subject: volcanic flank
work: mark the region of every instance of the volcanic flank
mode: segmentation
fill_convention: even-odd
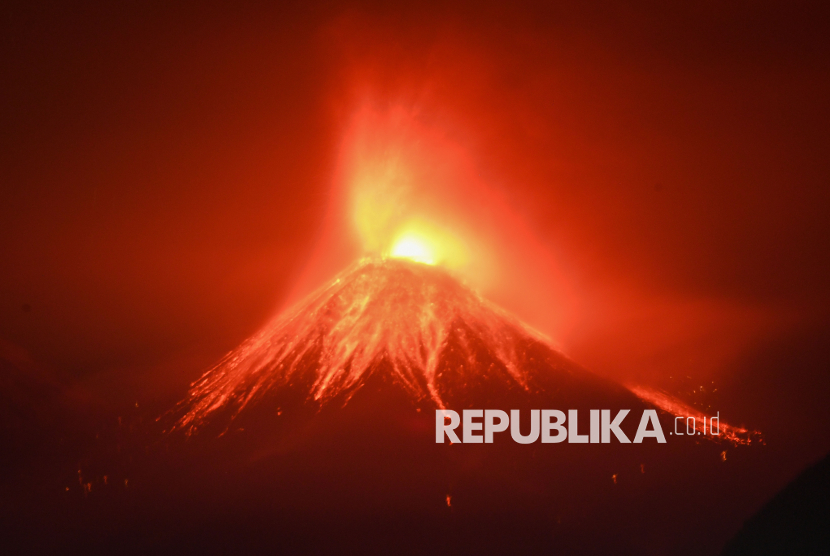
[[[676,539],[689,539],[691,517],[718,509],[724,535],[737,525],[726,516],[742,470],[728,442],[702,440],[703,436],[669,436],[675,419],[671,410],[659,414],[667,445],[648,438],[644,444],[517,444],[505,432],[490,444],[435,443],[435,408],[517,410],[526,417],[532,409],[578,410],[581,434],[587,434],[589,409],[631,410],[621,429],[632,439],[645,409],[689,409],[670,398],[665,404],[586,371],[554,349],[546,338],[483,298],[440,267],[388,258],[361,260],[294,307],[281,314],[195,381],[174,415],[171,438],[166,467],[142,480],[156,485],[152,503],[201,522],[212,520],[219,506],[225,521],[212,523],[202,545],[246,536],[256,550],[337,553],[346,547],[361,553],[385,554],[407,546],[417,553],[514,553],[552,551],[563,554],[644,553],[646,547],[664,553],[700,553],[699,546],[679,551]],[[680,497],[697,491],[703,482],[719,493],[718,499],[668,507],[652,505],[652,496]],[[730,449],[729,466],[723,462],[724,447]],[[188,492],[172,500],[167,492]],[[338,532],[320,536],[319,529]]]
[[[398,259],[367,259],[358,262],[250,338],[195,381],[173,413],[123,426],[120,417],[111,443],[99,441],[77,466],[62,468],[59,488],[38,506],[37,514],[14,527],[26,538],[37,538],[45,515],[58,516],[65,530],[46,541],[48,553],[108,554],[129,552],[145,554],[341,554],[469,554],[712,554],[739,526],[754,479],[746,474],[752,448],[696,435],[672,436],[677,402],[651,399],[579,367],[553,348],[547,339],[481,297],[442,268]],[[580,434],[587,434],[589,410],[631,411],[620,429],[634,439],[640,415],[655,407],[671,410],[659,413],[667,444],[648,437],[643,443],[516,443],[506,431],[487,444],[436,443],[436,408],[517,410],[526,417],[532,409],[577,410]],[[714,532],[699,542],[695,523],[702,514]]]
[[[248,408],[290,389],[313,404],[345,403],[375,375],[383,375],[392,388],[403,390],[414,404],[430,407],[465,407],[472,403],[493,403],[508,393],[529,395],[546,393],[554,396],[553,400],[572,404],[577,401],[567,394],[579,390],[579,398],[594,394],[596,404],[611,399],[630,408],[643,406],[641,401],[622,388],[598,379],[551,348],[546,338],[487,301],[440,268],[398,259],[362,259],[311,296],[279,317],[224,358],[192,385],[176,427],[191,432],[213,420],[230,422]]]

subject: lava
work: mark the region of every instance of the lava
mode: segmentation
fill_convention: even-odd
[[[383,360],[390,364],[394,381],[417,399],[430,399],[439,407],[445,407],[444,393],[436,381],[441,361],[451,336],[453,355],[464,362],[460,371],[473,375],[489,372],[495,363],[504,368],[512,382],[526,388],[528,373],[523,346],[532,341],[547,343],[547,339],[488,301],[454,278],[444,269],[400,259],[372,258],[361,260],[297,306],[281,315],[225,357],[193,384],[185,402],[187,410],[177,427],[192,430],[202,424],[218,409],[229,408],[236,414],[265,393],[296,381],[308,380],[308,398],[321,402],[353,392]],[[480,360],[477,349],[483,343],[491,356],[487,363]]]
[[[427,401],[444,410],[450,397],[477,384],[495,380],[499,388],[517,388],[530,392],[552,386],[552,391],[561,391],[565,381],[576,381],[582,396],[595,388],[595,376],[571,363],[553,348],[548,339],[505,311],[486,300],[443,267],[430,265],[428,247],[413,240],[399,244],[398,257],[365,258],[352,265],[316,292],[282,314],[227,355],[191,386],[175,428],[191,433],[207,423],[220,410],[234,418],[248,406],[285,387],[300,385],[307,400],[322,404],[338,398],[345,404],[373,373],[382,372],[417,402]],[[600,389],[618,388],[631,397],[627,402],[661,409],[669,414],[695,418],[697,424],[704,423],[702,414],[670,396],[639,387],[623,387],[609,383]],[[722,423],[723,433],[714,438],[745,445],[760,437],[759,433]]]
[[[713,436],[710,429],[708,436],[706,429],[706,415],[700,411],[686,404],[665,392],[642,386],[631,385],[627,387],[639,397],[647,401],[653,405],[671,414],[693,419],[694,434],[701,434],[709,438],[720,438],[736,445],[741,444],[747,445],[756,442],[764,443],[763,436],[760,431],[751,430],[741,427],[719,422],[718,434]]]

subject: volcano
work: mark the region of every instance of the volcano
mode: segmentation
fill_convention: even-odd
[[[332,403],[345,405],[358,390],[380,377],[420,408],[474,407],[476,402],[488,406],[506,401],[504,396],[537,399],[568,405],[585,398],[629,408],[659,407],[670,413],[696,416],[696,430],[701,433],[704,415],[663,393],[637,387],[631,391],[588,372],[554,349],[546,337],[486,300],[442,268],[401,259],[367,258],[354,264],[322,288],[283,314],[226,356],[192,385],[174,428],[192,433],[206,425],[227,427],[253,407],[282,398],[289,391],[293,398],[321,406]],[[723,437],[735,443],[751,442],[750,431],[723,424]]]
[[[179,404],[149,425],[137,417],[127,432],[120,422],[113,441],[66,475],[84,488],[61,487],[61,498],[38,504],[38,517],[23,524],[35,531],[43,518],[66,524],[46,549],[92,554],[130,553],[179,554],[392,554],[714,554],[753,510],[755,485],[749,462],[758,447],[699,435],[670,436],[676,414],[685,407],[667,396],[651,398],[586,370],[556,350],[547,338],[488,301],[440,267],[399,259],[362,259],[264,327],[195,381]],[[518,444],[504,432],[489,444],[435,443],[435,410],[468,408],[530,411],[534,409],[574,410],[587,417],[590,410],[630,411],[634,415],[657,408],[668,443],[647,439],[643,444]],[[622,432],[633,438],[638,418],[621,423]],[[587,434],[588,419],[583,419],[579,431]]]
[[[291,390],[304,394],[307,401],[321,405],[333,403],[343,404],[374,378],[381,376],[418,406],[465,407],[471,402],[492,403],[494,394],[549,394],[564,402],[592,392],[603,398],[610,396],[631,405],[643,405],[623,389],[598,379],[553,349],[545,337],[478,295],[441,268],[400,259],[361,260],[231,352],[192,386],[176,426],[191,432],[212,421],[231,422],[247,409]]]
[[[574,409],[587,416],[589,409],[629,410],[635,415],[662,405],[586,370],[557,351],[546,337],[486,300],[442,268],[401,259],[375,258],[360,260],[304,300],[278,316],[195,381],[178,407],[163,418],[167,439],[126,469],[145,511],[140,534],[134,526],[113,525],[100,544],[79,543],[85,551],[109,552],[138,537],[141,551],[209,553],[243,549],[256,553],[390,553],[538,553],[541,549],[563,554],[711,553],[741,522],[729,513],[746,484],[739,479],[748,447],[691,436],[671,439],[668,444],[518,445],[505,435],[489,445],[436,444],[434,410],[476,408],[528,411],[543,408]],[[718,514],[721,534],[694,541],[689,518],[710,510]],[[663,410],[660,421],[668,436],[675,414]],[[670,507],[653,503],[656,496],[686,500]],[[715,485],[716,495],[698,499],[701,484]],[[637,422],[631,419],[621,427],[632,438]]]

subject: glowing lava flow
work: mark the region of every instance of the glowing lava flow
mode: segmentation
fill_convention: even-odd
[[[640,398],[665,411],[674,415],[693,419],[694,433],[706,435],[705,425],[707,417],[711,417],[664,392],[641,386],[628,385],[629,389]],[[718,423],[718,436],[720,440],[725,440],[736,445],[742,444],[748,445],[754,442],[763,444],[764,440],[761,432],[747,429],[725,423]],[[684,420],[683,424],[684,428],[688,421]],[[707,438],[712,438],[711,430]]]
[[[402,260],[382,258],[362,260],[231,352],[192,386],[186,404],[187,411],[176,427],[191,430],[201,425],[217,410],[228,409],[235,415],[266,392],[292,383],[308,381],[308,397],[322,402],[343,394],[348,397],[383,360],[390,365],[393,379],[417,399],[430,399],[439,407],[444,407],[443,391],[436,381],[442,356],[451,337],[453,355],[462,361],[461,369],[452,371],[479,377],[497,365],[519,386],[526,388],[528,368],[524,347],[530,342],[548,343],[543,337],[482,298],[439,268]],[[476,348],[486,344],[490,362],[479,361]]]
[[[280,316],[225,357],[191,386],[175,428],[193,433],[219,413],[233,420],[248,406],[286,388],[298,388],[304,400],[322,403],[337,399],[345,404],[373,373],[381,373],[418,402],[427,401],[439,408],[447,408],[449,400],[488,381],[500,390],[518,389],[528,393],[539,391],[540,372],[553,393],[569,389],[568,404],[582,396],[616,392],[617,399],[627,404],[644,404],[703,423],[703,414],[666,395],[642,388],[624,388],[610,383],[600,386],[597,378],[575,366],[550,346],[547,339],[481,297],[441,268],[408,260],[429,262],[429,253],[423,244],[399,242],[398,258],[364,258],[288,312]],[[761,439],[759,434],[721,422],[718,437],[707,437],[744,445]]]
[[[210,421],[217,412],[232,419],[251,404],[287,387],[298,387],[306,400],[322,403],[337,399],[345,404],[373,373],[380,372],[418,401],[428,401],[440,408],[446,408],[449,399],[482,383],[496,381],[498,390],[515,388],[532,393],[539,389],[540,372],[556,392],[570,388],[573,395],[581,396],[613,391],[627,404],[645,403],[674,415],[694,417],[701,423],[703,415],[677,400],[640,388],[625,389],[610,383],[600,386],[597,378],[575,366],[551,347],[547,339],[483,298],[441,268],[406,260],[425,256],[420,246],[400,252],[401,258],[368,258],[360,261],[298,305],[280,316],[229,354],[192,385],[175,428],[191,432]],[[723,423],[721,439],[737,444],[750,443],[759,434]]]

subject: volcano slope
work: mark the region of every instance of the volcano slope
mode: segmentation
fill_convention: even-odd
[[[653,406],[624,387],[591,374],[556,351],[543,337],[482,298],[440,268],[398,260],[362,260],[248,340],[195,382],[180,406],[159,421],[166,431],[147,436],[107,460],[113,477],[129,477],[130,490],[88,492],[71,509],[62,543],[84,553],[402,553],[713,554],[753,510],[751,460],[760,448],[673,434],[674,415],[662,411],[660,419],[667,443],[646,438],[642,444],[561,444],[516,444],[507,432],[496,434],[493,444],[435,443],[435,409],[518,409],[526,420],[531,409],[579,410],[580,433],[587,434],[590,409],[631,410],[621,428],[632,439],[643,411]]]

